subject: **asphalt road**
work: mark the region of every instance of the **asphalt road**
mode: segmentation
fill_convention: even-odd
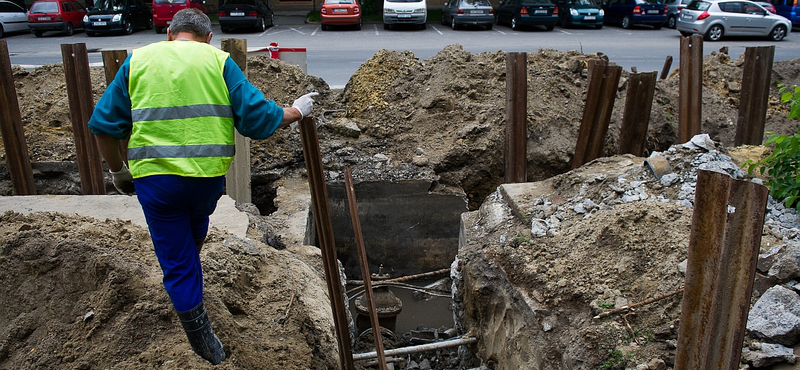
[[[505,26],[496,26],[491,30],[478,29],[454,30],[437,23],[429,23],[426,30],[408,29],[383,30],[382,24],[365,24],[361,30],[343,28],[332,31],[321,31],[319,24],[305,24],[300,17],[276,17],[276,25],[258,33],[222,33],[215,25],[212,43],[219,48],[221,38],[245,38],[249,49],[267,48],[271,42],[278,42],[281,48],[306,48],[307,73],[323,78],[332,88],[342,88],[359,66],[380,50],[410,50],[420,59],[430,58],[447,45],[459,44],[472,53],[488,51],[521,52],[534,52],[540,49],[575,50],[587,53],[600,52],[608,56],[609,60],[627,69],[634,67],[639,71],[661,71],[668,55],[673,57],[672,69],[679,67],[680,33],[665,27],[659,30],[646,27],[627,29],[608,25],[601,29],[564,29],[557,26],[554,31],[534,30],[515,31]],[[38,65],[61,62],[60,44],[85,43],[90,53],[89,58],[92,65],[102,65],[99,51],[124,49],[130,51],[135,48],[166,39],[166,34],[157,34],[152,30],[139,30],[131,35],[87,36],[80,30],[70,37],[50,32],[39,38],[29,33],[6,35],[11,62],[30,68]],[[759,38],[728,38],[720,42],[704,42],[704,55],[728,46],[732,58],[737,58],[747,47],[775,45],[775,61],[800,58],[800,33],[796,30],[783,41],[774,42]]]

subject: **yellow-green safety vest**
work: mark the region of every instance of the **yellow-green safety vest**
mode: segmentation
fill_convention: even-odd
[[[192,177],[212,177],[225,175],[234,156],[234,127],[233,114],[228,90],[223,77],[223,70],[228,54],[208,44],[190,41],[164,41],[133,50],[130,62],[129,93],[131,98],[133,126],[128,148],[128,160],[133,178],[164,174]]]

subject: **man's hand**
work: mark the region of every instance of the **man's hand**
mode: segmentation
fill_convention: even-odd
[[[135,190],[132,176],[127,166],[123,163],[122,168],[118,171],[109,171],[112,176],[112,180],[113,184],[117,191],[123,194],[129,195],[135,193]]]
[[[301,115],[301,119],[307,116],[312,112],[313,108],[313,104],[314,102],[313,97],[320,94],[317,92],[312,92],[301,96],[293,102],[292,107],[298,110]]]

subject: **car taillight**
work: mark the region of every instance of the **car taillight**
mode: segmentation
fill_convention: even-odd
[[[494,13],[492,8],[491,10],[490,8],[489,13],[489,14],[493,14]]]
[[[253,11],[252,11],[248,13],[248,16],[252,17],[256,17],[258,16],[257,12]]]
[[[528,11],[526,7],[522,7],[520,11],[520,15],[528,15]]]
[[[668,14],[669,12],[669,10],[667,6],[665,6],[664,11],[663,15],[664,14]]]
[[[706,11],[705,11],[699,15],[696,19],[697,20],[702,20],[707,18],[711,15]]]
[[[57,15],[56,17],[56,21],[63,21],[63,17],[61,15]]]
[[[464,13],[462,9],[458,9],[457,12],[457,14],[462,14]]]
[[[321,10],[321,14],[327,14],[327,9],[324,7],[322,7]]]
[[[221,17],[222,17],[226,16],[225,12],[221,11],[219,13],[218,11],[218,16]]]
[[[633,10],[633,14],[641,14],[641,8],[640,6],[636,6]]]
[[[553,11],[553,15],[557,15],[559,11],[557,6],[556,6]]]
[[[358,7],[354,7],[354,11],[353,9],[354,14],[359,14],[360,12],[360,8]]]

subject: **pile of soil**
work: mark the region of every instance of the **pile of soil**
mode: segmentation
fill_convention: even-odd
[[[146,230],[118,220],[102,220],[48,213],[26,215],[7,213],[0,217],[0,252],[3,311],[0,329],[0,368],[201,368],[209,366],[191,352],[161,285],[160,274]],[[250,80],[280,106],[288,106],[296,97],[314,89],[320,93],[315,109],[325,169],[329,180],[341,182],[344,166],[352,166],[358,181],[425,177],[435,180],[431,191],[463,191],[474,211],[503,183],[504,160],[505,52],[470,53],[453,44],[429,59],[420,60],[410,52],[380,51],[356,71],[343,91],[332,91],[322,79],[305,75],[300,68],[261,55],[248,58]],[[266,363],[285,369],[330,368],[337,363],[335,339],[319,254],[313,247],[294,246],[280,251],[258,241],[264,234],[253,223],[251,242],[214,230],[203,250],[207,304],[211,318],[231,357],[221,368],[256,368]],[[528,282],[541,300],[555,304],[592,298],[601,307],[616,299],[620,286],[627,286],[624,297],[632,302],[679,287],[681,276],[674,271],[654,273],[653,264],[678,262],[684,255],[690,211],[674,204],[653,202],[651,208],[624,206],[562,224],[560,237],[539,240],[534,244],[487,243],[488,253],[518,283]],[[544,180],[568,172],[582,116],[587,79],[586,67],[591,59],[607,59],[606,55],[543,50],[528,53],[528,181]],[[75,160],[63,69],[58,63],[30,71],[14,66],[14,76],[28,149],[34,162]],[[743,58],[732,59],[724,49],[704,58],[703,131],[727,147],[734,141]],[[302,177],[304,169],[302,149],[296,130],[279,130],[272,138],[251,143],[254,196],[270,197],[287,178]],[[647,153],[666,150],[676,142],[679,74],[657,82],[646,146]],[[591,343],[584,348],[597,359],[627,336],[625,321],[609,320],[610,324],[580,333],[588,340],[570,342],[570,333],[552,341],[553,347]],[[679,298],[661,304],[658,322],[642,317],[627,317],[633,328],[647,327],[654,337],[672,331]],[[797,131],[797,123],[786,120],[788,106],[780,104],[773,84],[765,131],[787,134]],[[605,150],[615,154],[629,73],[623,70]],[[773,81],[787,85],[800,84],[800,59],[774,63]],[[589,179],[566,176],[555,198],[567,199]],[[106,87],[101,67],[90,69],[96,102]],[[562,249],[565,240],[592,247],[576,257]],[[552,326],[569,319],[567,312],[552,312]],[[647,332],[633,333],[633,337],[649,349]],[[13,195],[9,181],[0,182],[1,195]],[[633,258],[619,262],[621,248]],[[270,217],[261,206],[261,215],[251,214],[253,219]],[[589,265],[569,263],[575,257]]]

